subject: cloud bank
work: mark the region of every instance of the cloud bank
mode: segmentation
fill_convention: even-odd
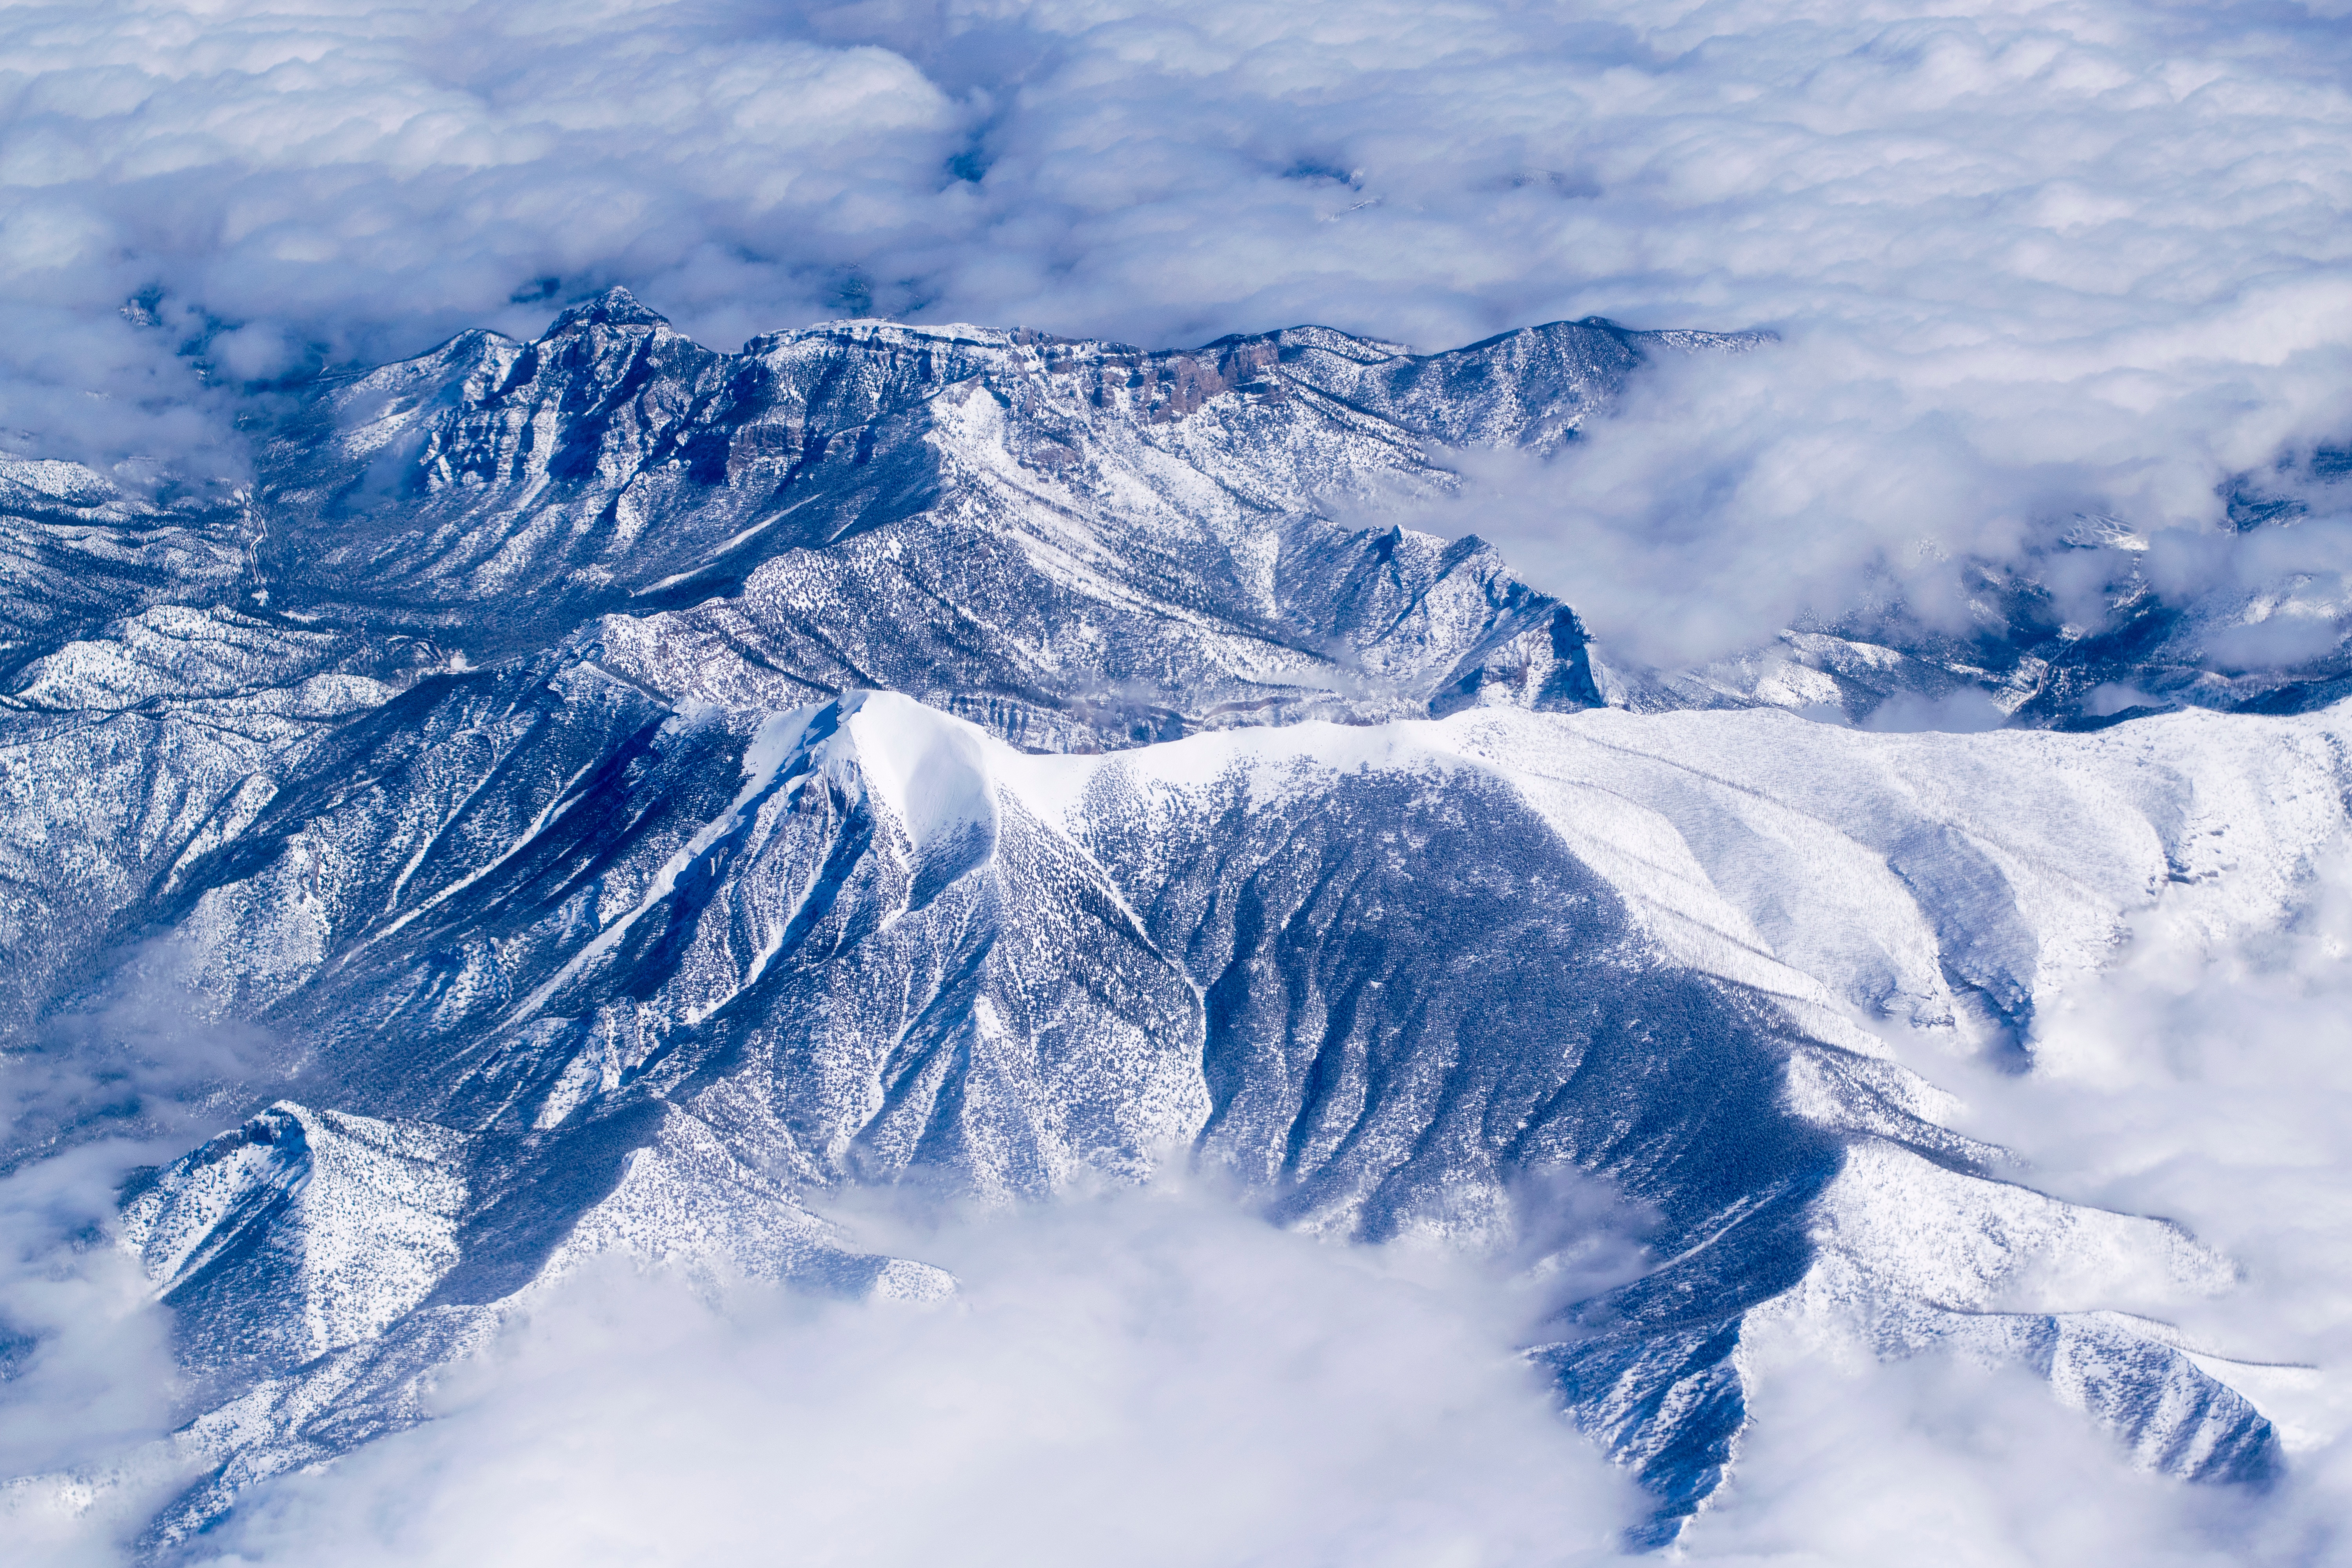
[[[125,1172],[139,1163],[173,1157],[181,1145],[112,1142],[83,1146],[0,1179],[0,1533],[13,1559],[52,1568],[109,1568],[126,1560],[121,1545],[183,1481],[156,1447],[172,1424],[179,1374],[171,1351],[169,1313],[153,1301],[136,1261],[108,1243],[115,1191]]]
[[[200,1561],[280,1563],[910,1563],[946,1561],[1010,1564],[1525,1564],[1597,1560],[1635,1511],[1633,1489],[1552,1413],[1538,1376],[1511,1352],[1517,1299],[1451,1258],[1320,1245],[1209,1195],[1165,1187],[925,1227],[919,1252],[957,1268],[963,1300],[935,1310],[822,1304],[746,1290],[717,1308],[665,1281],[606,1273],[549,1302],[483,1363],[444,1387],[441,1421],[375,1445],[324,1475],[281,1483]]]
[[[1539,493],[1549,504],[1488,526],[1637,653],[1703,658],[1888,570],[1927,602],[1941,579],[1917,563],[1975,552],[2001,556],[2081,510],[2200,537],[2221,519],[2223,481],[2352,435],[2351,32],[2334,5],[2000,0],[1823,5],[1804,1],[1257,5],[950,0],[754,5],[736,0],[457,5],[116,0],[0,11],[0,280],[16,314],[0,386],[0,422],[16,446],[111,459],[139,450],[236,469],[229,389],[412,351],[468,324],[531,332],[568,297],[622,281],[708,342],[856,312],[1030,326],[1166,345],[1310,320],[1438,348],[1530,321],[1601,313],[1638,326],[1775,327],[1781,350],[1664,374]]]

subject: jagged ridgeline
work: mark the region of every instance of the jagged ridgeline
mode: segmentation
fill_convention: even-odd
[[[1183,1159],[1230,1171],[1277,1221],[1376,1241],[1412,1230],[1496,1241],[1557,1173],[1602,1176],[1655,1218],[1644,1277],[1562,1311],[1532,1351],[1568,1412],[1651,1488],[1663,1543],[1721,1486],[1748,1413],[1750,1347],[1840,1332],[1885,1354],[1938,1346],[2033,1367],[2142,1462],[2187,1478],[2252,1479],[2278,1462],[2262,1412],[2159,1322],[2104,1310],[2153,1279],[2220,1289],[2231,1268],[2169,1224],[2062,1205],[2000,1177],[2000,1154],[1948,1131],[1951,1105],[1853,1019],[1875,1016],[2030,1063],[2036,1006],[2096,968],[2127,920],[2167,900],[2221,931],[2274,924],[2345,815],[2342,716],[2173,715],[2097,734],[1868,735],[1759,711],[1618,711],[1573,614],[1516,582],[1489,549],[1344,522],[1354,506],[1446,489],[1445,446],[1561,443],[1655,353],[1738,352],[1748,341],[1563,323],[1433,357],[1309,328],[1169,354],[971,329],[840,323],[709,353],[618,293],[570,311],[536,344],[471,333],[421,359],[321,388],[271,439],[251,495],[131,500],[67,464],[19,464],[5,734],[5,1026],[18,1048],[59,1049],[57,1018],[101,1016],[131,954],[179,974],[192,1012],[252,1030],[251,1072],[216,1089],[229,1130],[125,1191],[121,1234],[173,1311],[195,1401],[173,1446],[205,1469],[149,1537],[166,1554],[259,1480],[420,1419],[427,1380],[583,1259],[610,1250],[856,1295],[935,1297],[954,1283],[919,1260],[871,1257],[808,1206],[845,1185],[913,1181],[1022,1201]],[[13,1161],[101,1131],[121,1106],[69,1100],[31,1107]]]
[[[425,359],[372,373],[326,395],[269,449],[257,506],[268,520],[257,555],[274,606],[349,616],[487,661],[571,638],[601,640],[604,663],[674,700],[802,701],[857,687],[903,689],[1034,750],[1097,749],[1235,722],[1420,715],[1507,691],[1521,703],[1569,707],[1600,702],[1574,615],[1516,582],[1491,549],[1331,521],[1334,509],[1439,492],[1454,483],[1430,443],[1558,444],[1652,351],[1741,342],[1563,323],[1428,359],[1318,328],[1223,341],[1196,352],[1156,353],[1022,333],[856,322],[755,340],[735,356],[702,349],[620,293],[566,313],[537,344],[470,332]]]

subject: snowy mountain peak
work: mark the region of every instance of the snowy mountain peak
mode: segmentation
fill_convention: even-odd
[[[549,327],[547,336],[552,338],[591,327],[645,327],[667,326],[668,319],[642,303],[628,289],[616,285],[593,297],[565,308]]]

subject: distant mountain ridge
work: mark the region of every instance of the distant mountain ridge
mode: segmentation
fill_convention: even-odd
[[[695,652],[693,670],[646,669],[654,684],[814,696],[880,683],[945,702],[1032,749],[1088,749],[1239,721],[1402,715],[1507,689],[1522,703],[1598,703],[1574,615],[1513,581],[1491,549],[1331,522],[1332,502],[1448,487],[1429,441],[1559,442],[1612,394],[1643,353],[1740,342],[1563,322],[1429,358],[1313,328],[1160,353],[1011,332],[857,321],[756,339],[736,356],[702,350],[618,291],[565,313],[538,344],[467,333],[431,355],[339,385],[267,449],[257,504],[271,520],[260,560],[273,604],[298,613],[314,604],[488,658],[546,643],[611,615]]]
[[[2237,669],[2208,650],[2215,632],[2263,616],[2275,593],[2243,586],[2175,604],[2138,574],[2139,538],[2114,520],[2085,520],[2062,546],[2111,560],[2103,625],[2068,626],[2025,562],[1970,565],[1974,630],[1921,626],[1897,603],[1816,619],[1744,656],[1691,670],[1651,670],[1592,650],[1574,610],[1525,586],[1489,546],[1334,521],[1454,489],[1448,447],[1559,448],[1607,406],[1649,355],[1755,351],[1764,335],[1625,331],[1598,320],[1526,329],[1436,355],[1310,326],[1168,352],[973,328],[846,321],[757,338],[734,355],[702,348],[619,289],[569,309],[532,344],[471,331],[415,360],[315,384],[259,439],[254,488],[142,503],[74,464],[0,462],[0,668],[21,665],[150,603],[205,603],[400,643],[413,661],[459,653],[477,661],[548,644],[610,616],[623,643],[666,615],[659,641],[695,646],[691,669],[647,670],[657,685],[812,696],[880,684],[925,695],[1034,750],[1123,744],[1235,722],[1415,716],[1470,704],[1809,707],[1863,720],[1889,697],[1982,690],[2019,724],[2100,723],[2137,704],[2305,711],[2352,690],[2351,626],[2299,665]],[[2293,522],[2284,501],[2242,524]]]

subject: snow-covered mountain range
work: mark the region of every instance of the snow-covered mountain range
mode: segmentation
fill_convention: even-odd
[[[168,966],[203,1011],[271,1042],[208,1090],[234,1127],[124,1190],[118,1235],[175,1314],[191,1403],[174,1446],[204,1469],[148,1537],[166,1552],[259,1481],[423,1418],[430,1379],[586,1258],[614,1252],[850,1295],[934,1299],[956,1285],[922,1259],[876,1256],[813,1209],[847,1186],[914,1181],[1011,1200],[1191,1160],[1230,1173],[1279,1222],[1372,1241],[1427,1233],[1481,1247],[1528,1232],[1554,1173],[1601,1177],[1648,1218],[1644,1273],[1561,1308],[1532,1351],[1571,1417],[1637,1473],[1657,1503],[1644,1542],[1671,1542],[1734,1464],[1756,1347],[1826,1336],[1890,1355],[1934,1346],[2032,1368],[2143,1464],[2192,1479],[2258,1479],[2282,1460],[2251,1381],[2161,1321],[2164,1299],[2227,1289],[2232,1265],[2174,1225],[2042,1196],[1885,1042],[1895,1031],[2032,1067],[2036,1008],[2097,973],[2133,919],[2158,905],[2221,936],[2276,925],[2346,818],[2347,661],[2336,648],[2287,671],[2230,671],[2200,651],[2251,595],[2169,604],[2135,577],[2129,531],[2088,523],[2068,545],[2112,556],[2115,620],[2096,637],[2053,625],[2019,568],[1985,566],[1980,635],[1927,634],[1892,612],[1798,628],[1745,660],[1681,672],[1627,668],[1484,544],[1364,523],[1385,504],[1453,492],[1452,449],[1560,447],[1654,357],[1769,352],[1760,340],[1562,322],[1433,356],[1310,327],[1166,353],[1003,331],[847,321],[707,351],[616,289],[524,343],[487,333],[302,394],[264,431],[248,490],[131,493],[68,463],[0,463],[6,695],[0,699],[0,1026],[25,1065],[142,967]],[[1983,734],[1874,733],[1819,720],[1967,687],[1989,692],[2016,724]],[[100,1096],[58,1094],[22,1105],[16,1164],[137,1119]]]

